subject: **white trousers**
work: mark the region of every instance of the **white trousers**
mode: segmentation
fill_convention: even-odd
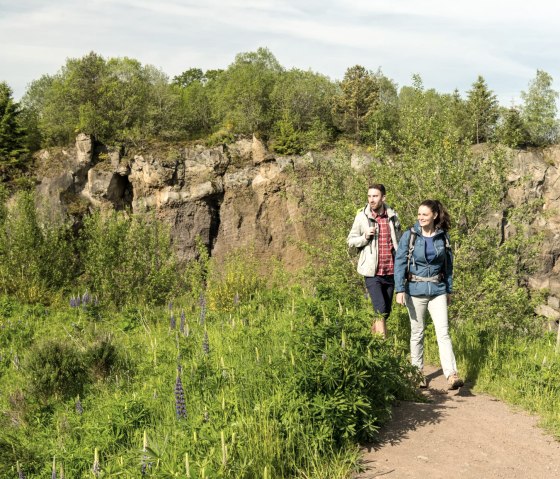
[[[411,337],[410,341],[411,357],[412,364],[421,370],[423,369],[424,339],[425,321],[426,311],[429,311],[431,317],[434,324],[437,340],[441,365],[446,378],[452,374],[457,372],[456,362],[452,347],[451,340],[449,333],[447,297],[445,294],[436,296],[410,296],[406,293],[405,300],[409,314],[411,325]]]

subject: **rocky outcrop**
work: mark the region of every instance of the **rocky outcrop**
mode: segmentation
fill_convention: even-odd
[[[76,204],[101,208],[130,209],[134,212],[155,212],[156,216],[170,225],[174,246],[181,259],[188,260],[196,254],[196,238],[200,237],[215,257],[220,258],[235,247],[250,246],[266,265],[266,259],[275,256],[289,268],[296,269],[302,265],[304,255],[294,242],[308,238],[302,219],[302,206],[303,194],[289,177],[299,166],[314,162],[312,154],[301,158],[273,157],[257,138],[239,141],[231,145],[208,148],[200,146],[167,146],[130,152],[112,151],[100,145],[95,146],[89,136],[79,135],[74,148],[66,149],[55,158],[47,149],[36,156],[41,181],[37,189],[42,202],[48,201],[51,209],[67,214],[79,209]],[[49,166],[50,161],[56,163],[56,168]]]
[[[304,172],[318,161],[318,153],[286,157],[272,155],[257,138],[240,140],[233,144],[208,148],[202,146],[164,145],[124,153],[95,144],[86,135],[79,135],[74,148],[42,151],[37,155],[38,173],[41,179],[38,189],[39,195],[50,209],[71,213],[92,207],[130,209],[134,212],[152,211],[170,226],[176,251],[182,259],[190,259],[196,254],[195,241],[199,235],[214,257],[221,258],[231,249],[241,246],[251,246],[266,266],[267,258],[275,256],[291,269],[298,269],[306,260],[295,242],[312,238],[303,221],[304,207],[304,193],[293,179],[292,174]],[[507,222],[507,209],[513,206],[532,205],[526,214],[531,234],[539,232],[543,237],[537,271],[528,281],[530,288],[549,290],[548,302],[539,307],[538,312],[554,321],[560,317],[560,145],[541,150],[510,152],[513,167],[508,177],[508,192],[504,202],[504,212],[498,212],[488,219],[489,223],[503,230],[505,237],[515,228]],[[378,161],[368,153],[356,151],[350,158],[352,167],[359,169]]]
[[[537,309],[537,313],[549,318],[552,324],[560,318],[560,166],[560,146],[556,145],[542,150],[517,151],[512,153],[512,168],[508,178],[509,186],[506,200],[513,206],[529,206],[526,216],[529,226],[529,234],[542,234],[539,257],[536,263],[536,272],[529,278],[528,285],[534,289],[545,289],[549,292],[547,304],[540,305]]]

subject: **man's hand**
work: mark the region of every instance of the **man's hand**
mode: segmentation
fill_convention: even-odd
[[[375,227],[373,226],[366,230],[365,234],[365,238],[369,240],[375,233]]]
[[[405,305],[405,293],[403,292],[401,292],[396,294],[396,300],[397,304],[404,305]]]

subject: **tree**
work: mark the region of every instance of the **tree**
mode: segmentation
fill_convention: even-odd
[[[543,70],[537,70],[536,78],[529,83],[528,92],[522,91],[521,96],[524,102],[521,115],[529,133],[530,143],[535,146],[545,146],[554,143],[558,137],[558,122],[556,118],[557,110],[556,100],[558,97],[558,92],[552,89],[553,77]]]
[[[242,53],[237,55],[234,62],[223,72],[218,74],[208,85],[213,112],[217,121],[235,133],[247,134],[269,131],[272,119],[272,112],[270,106],[270,96],[279,75],[284,70],[274,56],[268,49],[260,48],[255,52]]]
[[[367,119],[367,117],[373,112],[375,107],[379,100],[379,86],[373,73],[360,65],[355,65],[347,70],[342,81],[340,83],[340,94],[335,97],[333,111],[337,124],[342,131],[352,135],[357,142],[361,142]]]
[[[529,142],[529,136],[524,122],[518,109],[514,107],[502,110],[496,131],[496,137],[500,143],[512,148],[525,147]]]
[[[19,104],[15,102],[12,97],[13,92],[6,82],[0,82],[0,179],[4,180],[10,177],[14,168],[21,167],[26,158],[27,150],[25,146],[25,131],[22,126],[20,117],[21,113]]]
[[[184,88],[187,87],[194,82],[202,82],[204,78],[204,74],[200,68],[191,68],[178,75],[173,78],[173,83]]]
[[[472,141],[478,144],[489,141],[492,137],[499,114],[499,109],[497,100],[495,95],[488,87],[483,77],[479,75],[477,79],[473,84],[471,89],[467,93],[467,98],[466,107],[469,117],[471,130],[470,134]]]

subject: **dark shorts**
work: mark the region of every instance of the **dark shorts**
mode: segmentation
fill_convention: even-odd
[[[395,284],[393,275],[387,275],[383,276],[365,277],[365,283],[371,299],[374,311],[382,315],[386,318],[390,315],[392,306],[392,301]]]

